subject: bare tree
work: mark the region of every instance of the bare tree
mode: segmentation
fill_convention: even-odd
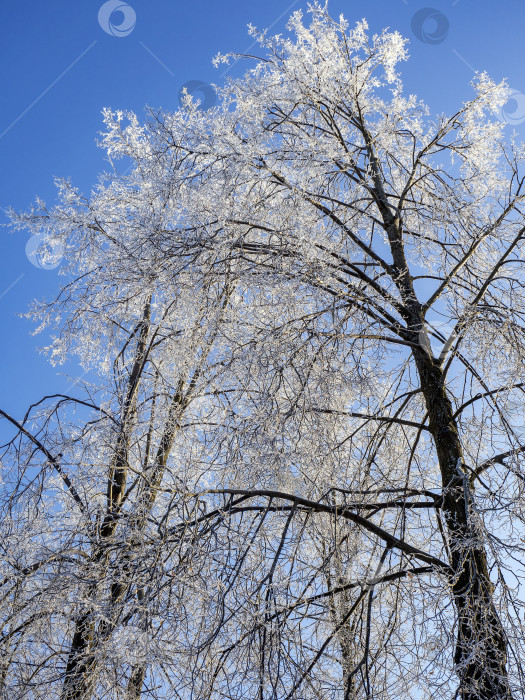
[[[221,105],[204,113],[191,100],[176,114],[153,113],[143,126],[134,115],[107,112],[104,144],[111,158],[131,158],[132,175],[114,175],[87,200],[64,183],[58,207],[17,217],[19,227],[46,228],[50,242],[60,239],[68,250],[70,282],[55,302],[35,308],[35,317],[57,323],[61,331],[51,350],[59,358],[72,349],[99,372],[91,394],[76,403],[97,414],[96,420],[58,419],[57,406],[17,423],[16,459],[5,496],[5,540],[17,554],[6,575],[7,598],[16,615],[4,618],[6,658],[1,678],[14,697],[61,688],[62,699],[98,697],[317,698],[457,697],[462,700],[523,698],[522,564],[523,538],[524,240],[522,146],[507,138],[493,115],[509,93],[482,73],[473,84],[474,96],[452,116],[433,119],[415,96],[405,97],[395,64],[406,58],[405,41],[395,32],[368,39],[364,21],[351,30],[314,4],[309,28],[295,12],[289,23],[292,39],[251,32],[266,52],[244,76],[220,89]],[[41,556],[21,542],[50,540],[49,522],[60,534]],[[76,516],[55,506],[57,493],[75,503]],[[67,591],[66,615],[59,614],[60,590]],[[67,454],[68,470],[55,453]]]

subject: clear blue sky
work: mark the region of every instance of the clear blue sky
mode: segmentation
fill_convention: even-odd
[[[218,51],[246,51],[251,45],[245,26],[250,22],[273,33],[283,32],[287,19],[294,9],[306,9],[306,3],[275,0],[248,3],[237,0],[179,2],[171,0],[132,0],[127,4],[118,0],[104,7],[99,21],[100,0],[3,1],[0,6],[0,64],[2,68],[0,124],[0,208],[26,209],[38,195],[51,204],[55,198],[54,176],[68,176],[81,190],[88,191],[105,165],[102,151],[95,146],[103,107],[130,109],[141,114],[145,105],[176,110],[181,86],[191,81],[221,82],[224,65],[215,70],[210,61]],[[487,70],[496,80],[505,77],[517,92],[517,102],[509,103],[508,114],[514,113],[518,134],[525,135],[525,81],[525,4],[522,0],[490,1],[482,0],[330,0],[329,9],[334,16],[342,12],[352,23],[365,16],[373,32],[388,26],[410,38],[410,61],[403,66],[406,89],[421,96],[435,112],[451,112],[472,94],[468,85],[474,70]],[[28,404],[47,393],[75,390],[35,350],[46,338],[30,336],[31,323],[15,315],[26,310],[31,299],[54,295],[62,279],[55,270],[38,269],[26,255],[27,236],[0,229],[0,284],[0,406],[20,418]],[[124,12],[107,13],[119,4]]]

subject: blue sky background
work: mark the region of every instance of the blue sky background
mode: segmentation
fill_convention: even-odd
[[[167,0],[130,0],[125,36],[113,36],[98,23],[101,0],[51,0],[47,2],[4,0],[0,6],[0,63],[2,67],[0,103],[0,224],[8,220],[2,211],[9,206],[25,211],[38,195],[51,205],[55,197],[54,177],[67,176],[82,190],[88,192],[105,165],[103,152],[95,146],[103,107],[130,109],[141,115],[145,105],[177,110],[181,86],[191,81],[222,83],[225,65],[215,69],[210,61],[217,52],[246,51],[253,48],[245,26],[250,22],[273,33],[282,33],[292,11],[306,8],[306,2],[271,1],[247,3],[238,0],[179,2]],[[343,13],[352,23],[365,16],[373,33],[387,26],[410,38],[410,60],[402,66],[406,89],[424,99],[434,112],[452,112],[472,95],[469,85],[474,70],[487,70],[496,80],[505,77],[518,96],[506,106],[506,117],[521,137],[525,136],[525,3],[521,0],[494,1],[475,0],[330,0],[329,9],[334,16]],[[29,404],[45,394],[75,391],[73,385],[36,350],[46,338],[31,336],[32,323],[16,315],[26,310],[32,299],[54,296],[62,280],[56,269],[41,269],[26,256],[27,234],[10,234],[6,228],[0,228],[0,406],[19,419]],[[117,10],[107,20],[119,26],[126,17]],[[235,75],[245,70],[241,62],[230,70]],[[80,374],[73,364],[67,368],[70,374]]]

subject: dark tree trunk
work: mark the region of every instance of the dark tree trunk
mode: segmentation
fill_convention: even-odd
[[[493,601],[493,585],[490,580],[486,554],[482,534],[476,522],[472,507],[472,499],[463,465],[463,455],[453,408],[445,387],[443,371],[438,362],[422,350],[414,349],[414,355],[429,416],[429,427],[435,442],[443,486],[443,510],[450,550],[450,562],[454,572],[450,584],[458,618],[457,638],[454,659],[460,682],[457,697],[463,700],[507,700],[511,698],[506,667],[506,636]]]
[[[64,684],[60,700],[83,700],[89,697],[92,691],[93,667],[92,661],[89,657],[89,651],[93,639],[94,629],[94,622],[89,612],[77,619],[66,668]]]
[[[144,682],[146,670],[145,666],[139,665],[134,668],[128,684],[127,693],[128,700],[137,700],[141,697],[142,687]]]
[[[393,264],[389,265],[388,273],[400,293],[402,306],[399,310],[406,322],[405,337],[411,344],[429,417],[429,427],[435,442],[441,475],[443,492],[443,511],[450,552],[450,563],[454,573],[449,583],[457,614],[457,638],[454,657],[455,666],[460,682],[456,697],[462,700],[511,700],[506,664],[507,658],[507,643],[504,630],[495,607],[483,537],[472,516],[472,499],[465,470],[461,443],[452,405],[445,386],[445,376],[442,366],[424,347],[424,311],[417,298],[404,249],[403,223],[399,210],[394,210],[387,197],[371,134],[362,123],[362,131],[374,177],[374,197],[383,221],[383,226],[388,238]]]

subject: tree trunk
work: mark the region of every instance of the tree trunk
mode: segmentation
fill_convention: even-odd
[[[506,637],[493,600],[494,587],[490,580],[486,554],[479,527],[473,519],[472,496],[468,487],[468,479],[463,467],[463,455],[452,405],[446,391],[443,371],[438,362],[421,349],[414,349],[414,355],[429,416],[429,427],[435,442],[442,480],[443,492],[443,509],[450,549],[450,562],[454,572],[450,585],[458,617],[457,637],[454,660],[460,681],[457,697],[463,700],[507,700],[511,698],[506,667]]]
[[[511,696],[506,665],[507,644],[504,630],[494,605],[493,596],[494,587],[491,583],[482,533],[472,519],[472,500],[465,471],[462,448],[451,402],[446,391],[444,370],[440,364],[424,347],[431,347],[426,334],[422,307],[417,298],[404,249],[402,220],[398,211],[394,215],[384,186],[371,135],[363,124],[362,130],[374,176],[375,197],[388,238],[393,262],[388,272],[400,293],[403,304],[402,314],[407,324],[406,339],[410,341],[429,417],[429,428],[435,442],[441,475],[443,494],[443,510],[450,552],[450,563],[453,571],[450,586],[458,618],[454,661],[460,682],[456,697],[462,700],[509,700]]]
[[[87,598],[90,602],[88,610],[77,618],[67,663],[61,700],[86,700],[91,697],[96,669],[96,660],[92,650],[96,630],[94,601],[99,583],[99,571],[104,571],[107,557],[107,547],[116,531],[122,499],[125,493],[128,464],[128,446],[135,414],[136,398],[141,375],[144,367],[147,351],[147,341],[150,325],[150,298],[145,307],[142,319],[138,328],[138,338],[132,368],[128,380],[119,433],[116,440],[114,460],[109,471],[107,489],[107,509],[98,534],[100,540],[95,546],[91,561],[95,569],[95,581],[88,586]],[[121,598],[119,584],[113,584],[111,593],[112,603]]]
[[[139,665],[134,668],[128,684],[127,691],[127,696],[128,700],[137,700],[141,697],[142,687],[145,679],[146,669],[144,665]]]

